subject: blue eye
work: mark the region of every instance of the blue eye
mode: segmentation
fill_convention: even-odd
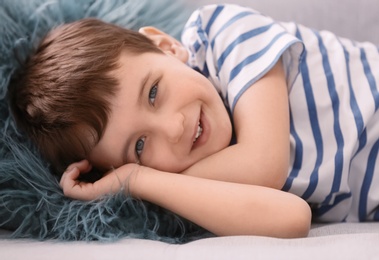
[[[155,85],[150,89],[149,94],[149,103],[152,105],[154,105],[158,90],[158,85]]]
[[[144,146],[145,141],[145,137],[138,139],[135,146],[135,151],[138,158],[139,159],[142,154]]]

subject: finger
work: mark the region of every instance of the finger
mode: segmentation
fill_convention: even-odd
[[[72,168],[65,171],[62,176],[60,182],[60,186],[63,188],[68,186],[72,186],[75,185],[76,181],[76,180],[80,175],[80,170],[76,167],[72,167]]]
[[[92,164],[87,160],[85,159],[79,162],[78,163],[76,167],[80,170],[81,173],[87,173],[91,171],[92,167]]]
[[[85,173],[89,172],[92,168],[92,164],[87,160],[85,159],[71,164],[67,167],[66,171],[70,171],[74,168],[77,167],[81,173]]]
[[[69,171],[75,167],[80,168],[78,169],[83,169],[87,168],[89,164],[88,160],[84,159],[83,160],[72,163],[67,167],[67,171]]]

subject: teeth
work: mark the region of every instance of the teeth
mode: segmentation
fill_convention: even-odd
[[[200,121],[198,125],[197,131],[194,142],[198,139],[201,134],[203,130],[200,124]]]

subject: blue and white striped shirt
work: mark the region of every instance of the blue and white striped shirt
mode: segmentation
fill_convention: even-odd
[[[290,169],[283,190],[299,195],[311,204],[315,221],[356,221],[379,220],[379,173],[379,169],[375,168],[378,161],[379,141],[379,112],[379,94],[377,84],[379,77],[379,59],[378,48],[370,43],[360,43],[338,37],[327,31],[316,31],[298,24],[277,22],[251,9],[232,5],[210,5],[197,10],[189,19],[182,36],[183,44],[188,48],[190,55],[188,64],[209,78],[222,97],[226,106],[232,113],[236,103],[245,90],[262,77],[281,58],[284,66],[289,93],[290,115]]]

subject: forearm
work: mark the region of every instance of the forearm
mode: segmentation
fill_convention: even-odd
[[[259,147],[250,148],[246,148],[239,144],[236,145],[230,146],[221,151],[206,158],[193,165],[184,171],[183,174],[191,176],[223,181],[256,185],[280,189],[282,188],[287,177],[289,160],[288,155],[290,150],[282,147],[283,151],[278,151],[279,147],[272,147],[260,150]]]
[[[308,205],[301,199],[291,194],[263,187],[218,181],[162,172],[148,168],[144,168],[135,177],[131,186],[132,195],[161,206],[193,222],[218,235],[260,235],[278,237],[297,237],[306,235],[309,228],[310,214]]]
[[[151,202],[169,210],[189,220],[218,235],[260,235],[278,237],[295,237],[304,236],[309,232],[310,216],[310,210],[305,201],[298,197],[281,191],[260,186],[218,181],[189,176],[158,171],[154,169],[133,164],[127,164],[110,172],[94,183],[81,182],[76,179],[82,174],[86,174],[90,169],[89,162],[85,160],[71,165],[70,169],[63,173],[60,183],[66,196],[77,199],[86,200],[92,200],[108,194],[118,193],[121,189],[126,193],[138,198]]]

